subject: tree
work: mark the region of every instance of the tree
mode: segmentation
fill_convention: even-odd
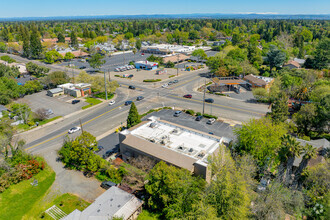
[[[317,111],[316,124],[317,124],[316,128],[319,133],[320,133],[324,132],[329,133],[330,124],[329,120],[330,116],[330,95],[328,92],[328,95],[322,98],[320,102],[317,106]]]
[[[167,68],[174,68],[175,64],[173,62],[169,61],[165,64],[166,69]]]
[[[130,128],[141,122],[140,117],[140,115],[139,115],[136,107],[134,102],[132,102],[128,115],[127,122],[127,128]]]
[[[141,49],[142,43],[140,39],[138,39],[135,44],[136,47],[139,51]]]
[[[327,68],[330,62],[330,39],[328,38],[321,40],[318,44],[315,51],[315,55],[313,61],[313,68],[315,69],[319,69],[319,70]]]
[[[317,156],[317,152],[316,148],[309,144],[307,144],[303,147],[302,152],[303,156],[298,168],[295,172],[295,183],[298,184],[298,182],[303,171],[307,166],[310,159],[315,158]]]
[[[231,58],[236,61],[241,62],[245,61],[247,59],[247,55],[245,50],[239,48],[235,48],[237,49],[230,50],[228,53],[226,58]]]
[[[70,60],[75,58],[75,55],[73,53],[69,52],[67,52],[64,57],[65,60]]]
[[[203,49],[196,49],[198,50],[194,50],[191,55],[197,57],[198,61],[207,59],[207,55]]]
[[[75,31],[72,31],[70,35],[70,43],[71,47],[76,48],[76,50],[79,46],[77,38]]]
[[[250,198],[249,195],[248,187],[241,173],[236,167],[234,162],[225,146],[221,144],[219,154],[213,156],[209,159],[209,163],[211,168],[212,180],[209,186],[206,191],[207,196],[207,200],[209,204],[216,208],[219,219],[245,219],[248,217],[249,213]]]
[[[173,166],[170,166],[165,163],[161,161],[151,170],[146,178],[148,182],[145,186],[146,191],[150,196],[147,201],[147,205],[152,209],[157,211],[162,212],[163,219],[172,219],[185,218],[186,213],[190,215],[197,207],[202,197],[202,191],[205,185],[205,181],[199,178],[193,177],[188,170],[177,168]]]
[[[26,67],[27,71],[31,74],[36,75],[36,77],[40,77],[43,76],[50,71],[50,69],[46,67],[42,66],[40,66],[32,62],[28,62],[26,65]]]
[[[10,105],[11,115],[14,116],[18,116],[19,121],[20,120],[23,120],[25,124],[27,123],[29,119],[31,114],[31,110],[29,106],[28,105],[23,103],[24,104],[17,103],[13,103]]]
[[[287,102],[288,98],[284,92],[281,92],[278,97],[274,100],[272,104],[271,113],[269,114],[273,122],[276,123],[287,121],[289,113],[288,104]]]
[[[234,132],[237,136],[237,145],[234,150],[240,154],[247,153],[252,155],[257,162],[260,168],[265,167],[272,166],[272,162],[276,159],[277,152],[281,146],[281,139],[283,135],[287,133],[285,126],[281,123],[277,124],[273,124],[269,118],[263,118],[259,119],[254,119],[250,120],[250,122],[243,124],[241,128],[236,129]]]
[[[256,66],[260,66],[263,62],[263,59],[262,58],[260,49],[258,48],[254,45],[250,44],[247,49],[248,53],[247,52],[247,57],[250,63]]]
[[[127,32],[126,34],[125,32],[125,37],[126,39],[130,39],[134,37],[133,33]]]
[[[95,137],[91,134],[89,132],[83,131],[81,135],[80,135],[74,140],[76,141],[84,147],[90,149],[88,150],[97,151],[98,149],[98,142],[96,141],[96,137]]]
[[[41,57],[42,51],[42,47],[39,35],[39,33],[36,26],[33,25],[31,29],[30,40],[30,49],[29,51],[32,58],[37,59]]]
[[[292,180],[291,176],[293,172],[293,165],[295,158],[300,156],[302,152],[302,147],[300,143],[293,137],[291,135],[287,134],[282,137],[282,145],[278,153],[279,161],[280,159],[280,164],[278,168],[278,172],[277,177],[280,181],[282,183],[287,186],[289,186],[292,184]]]
[[[303,105],[299,111],[293,115],[293,120],[296,124],[298,129],[298,132],[308,136],[310,135],[310,133],[314,127],[315,123],[316,115],[317,117],[316,106],[312,103],[304,105]]]
[[[0,52],[3,53],[7,51],[7,46],[4,42],[0,42]]]
[[[269,62],[270,68],[271,73],[274,67],[278,68],[282,66],[286,60],[287,59],[286,54],[286,53],[278,49],[276,46],[272,45],[271,44],[269,52],[267,54],[267,61]]]
[[[39,108],[34,112],[34,116],[36,119],[41,121],[47,119],[49,117],[48,110],[44,108]]]
[[[25,93],[26,92],[28,94],[32,94],[40,91],[44,88],[43,87],[39,81],[35,80],[31,81],[32,80],[28,81],[24,84]]]
[[[59,52],[54,49],[55,50],[47,51],[49,52],[45,53],[45,57],[44,61],[47,63],[51,63],[50,64],[55,62],[61,59],[63,59],[63,57]]]
[[[236,33],[233,33],[232,39],[232,43],[233,45],[237,45],[241,42],[242,38],[241,34],[238,32],[234,32]]]
[[[60,31],[57,36],[58,39],[57,43],[65,43],[65,37]]]
[[[57,86],[58,85],[68,83],[70,81],[70,77],[64,72],[60,71],[55,71],[50,73],[46,76],[42,78],[41,77],[41,82],[46,85],[50,88],[53,88]]]
[[[103,64],[105,64],[106,61],[102,59],[104,58],[101,54],[97,53],[93,55],[88,61],[91,67],[95,69],[100,69]]]

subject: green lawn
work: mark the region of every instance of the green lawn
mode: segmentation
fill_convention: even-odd
[[[41,121],[40,123],[39,121],[39,126],[42,125],[46,124],[57,119],[61,118],[63,116],[57,116],[55,117]]]
[[[89,97],[84,100],[88,103],[89,103],[89,105],[83,106],[82,109],[86,109],[94,105],[96,105],[101,103],[103,102],[98,99]]]
[[[38,126],[32,125],[34,126],[30,126],[27,124],[19,124],[18,126],[17,124],[17,128],[18,130],[22,130],[26,131],[34,128]],[[49,119],[46,119],[42,121],[39,121],[39,126],[46,124],[57,119],[63,117],[61,116],[57,116]]]
[[[0,219],[7,220],[18,220],[22,219],[22,216],[29,212],[34,205],[36,201],[43,197],[53,183],[55,179],[55,174],[53,170],[47,165],[46,168],[34,177],[38,182],[38,186],[32,186],[31,184],[34,178],[27,180],[21,182],[17,184],[10,187],[2,193],[0,195],[0,211],[1,209]]]
[[[96,98],[100,98],[106,100],[105,93],[106,92],[101,92],[103,93],[94,94],[93,96],[98,97]],[[114,94],[112,93],[110,94],[108,94],[108,100],[112,99],[114,96]]]
[[[67,214],[68,214],[77,209],[81,211],[83,210],[91,204],[87,202],[76,196],[72,194],[66,193],[67,194],[60,195],[55,198],[54,198],[49,202],[47,202],[49,196],[47,195],[34,204],[33,208],[25,215],[24,215],[22,219],[39,219],[52,220],[52,219],[49,215],[45,213],[45,209],[46,210],[54,205],[55,205]]]
[[[160,214],[156,213],[152,213],[144,209],[143,209],[141,213],[138,217],[137,220],[156,220],[160,219]]]

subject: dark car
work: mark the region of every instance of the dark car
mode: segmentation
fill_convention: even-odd
[[[131,86],[131,85],[127,88],[134,90],[136,89],[135,86]]]
[[[129,78],[133,78],[134,76],[135,75],[131,74],[127,77]]]
[[[205,98],[205,102],[212,103],[214,103],[214,99],[210,98],[206,99]]]
[[[144,99],[144,97],[142,96],[138,96],[136,100],[139,101]]]
[[[198,121],[202,121],[200,120],[204,117],[200,115],[198,116],[197,116],[195,120]]]
[[[174,80],[173,83],[178,83],[178,80]]]
[[[125,104],[126,106],[132,104],[132,101],[126,101]]]
[[[98,146],[98,150],[94,152],[96,152],[97,153],[104,149],[104,147],[102,146]]]
[[[172,116],[176,117],[179,117],[182,112],[183,111],[175,111],[174,115]]]
[[[186,98],[192,98],[192,95],[191,94],[187,94],[182,97]]]
[[[168,81],[168,85],[172,85],[173,83],[171,80],[169,83]]]
[[[104,181],[101,183],[101,187],[105,189],[108,189],[113,186],[116,186],[117,184],[110,181]]]
[[[86,66],[82,66],[80,67],[78,68],[80,69],[86,69]]]
[[[79,100],[73,100],[72,103],[73,104],[79,103],[81,101]]]

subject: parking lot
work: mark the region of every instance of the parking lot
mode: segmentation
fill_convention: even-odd
[[[127,53],[123,54],[119,54],[110,56],[107,56],[103,59],[107,62],[103,65],[102,66],[101,71],[106,71],[104,72],[110,71],[114,71],[115,68],[119,66],[127,65],[131,61],[145,61],[146,59],[149,55],[146,55],[142,56],[141,53],[135,53],[137,54],[131,53]],[[93,70],[93,68],[91,68],[88,62],[80,62],[80,59],[75,59],[70,62],[76,67],[74,68],[86,67],[84,70],[88,72],[94,71]],[[67,66],[71,63],[69,62],[64,62],[58,65],[62,66]]]
[[[74,105],[70,102],[75,98],[70,96],[64,95],[57,97],[51,97],[46,95],[47,91],[44,91],[30,95],[28,95],[23,98],[17,100],[17,102],[21,103],[25,103],[29,105],[29,106],[33,112],[40,108],[50,109],[55,113],[50,116],[51,118],[57,116],[64,116],[76,111],[81,110],[82,106],[87,105],[87,103],[83,101],[82,101]]]

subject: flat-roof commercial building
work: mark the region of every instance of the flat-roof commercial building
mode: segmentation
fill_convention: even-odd
[[[139,61],[135,62],[135,64],[136,69],[152,70],[154,70],[158,68],[158,63],[154,62],[144,61]]]
[[[268,90],[271,86],[274,81],[274,78],[270,77],[257,76],[252,74],[248,74],[250,75],[246,75],[243,79],[253,88],[257,88],[259,87],[264,88]]]
[[[197,175],[204,177],[206,181],[210,181],[210,171],[208,168],[208,157],[218,152],[219,145],[224,142],[228,142],[225,138],[219,137],[202,132],[165,121],[155,117],[150,117],[148,121],[145,121],[131,128],[131,129],[122,131],[119,135],[120,141],[120,151],[124,161],[128,161],[132,157],[136,157],[140,155],[149,157],[158,161],[162,161],[175,166],[186,169]]]
[[[67,94],[71,96],[78,97],[82,97],[86,95],[90,95],[91,93],[91,84],[87,83],[77,83],[79,84],[65,83],[67,84],[58,85],[57,87],[62,89],[64,90],[64,94]]]
[[[175,45],[167,44],[155,44],[151,46],[145,46],[141,48],[141,52],[144,53],[157,54],[161,55],[165,55],[169,54],[178,53],[191,54],[196,48],[197,47],[193,46]]]

